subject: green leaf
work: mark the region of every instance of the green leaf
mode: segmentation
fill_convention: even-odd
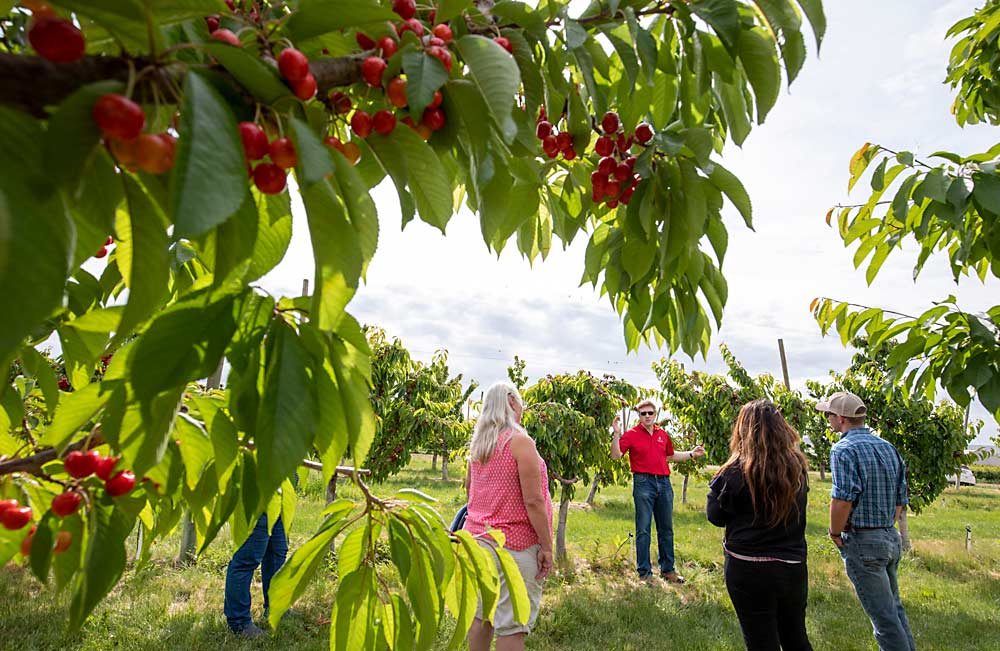
[[[6,364],[13,352],[21,346],[23,339],[61,303],[64,285],[73,259],[75,244],[75,229],[62,198],[50,188],[37,195],[33,190],[44,186],[43,167],[39,145],[45,137],[38,123],[26,114],[6,108],[0,108],[0,142],[4,143],[4,154],[0,159],[0,243],[0,292],[6,304],[17,308],[8,310],[0,334],[0,363]]]
[[[270,105],[285,97],[291,96],[292,92],[282,80],[277,70],[273,65],[269,65],[261,58],[247,49],[233,47],[227,44],[215,41],[207,41],[200,46],[215,58],[245,89],[262,103]]]
[[[440,0],[437,4],[437,8],[436,21],[439,23],[447,21],[459,15],[467,8],[469,4],[468,0]]]
[[[977,172],[972,175],[974,184],[973,193],[973,198],[977,205],[982,209],[991,213],[995,216],[1000,216],[1000,177],[996,174],[989,174],[981,172]]]
[[[195,71],[186,76],[184,87],[184,102],[181,112],[180,138],[177,144],[176,161],[171,179],[172,220],[175,225],[174,236],[192,238],[206,233],[232,216],[243,203],[247,188],[246,163],[236,121],[229,107],[215,88]]]
[[[527,624],[530,613],[530,603],[526,588],[518,566],[508,551],[498,547],[495,551],[499,560],[499,564],[504,576],[513,611],[514,620],[520,623]]]
[[[77,234],[73,266],[77,268],[96,253],[103,245],[108,235],[114,232],[116,210],[123,199],[123,184],[108,153],[102,149],[98,149],[84,162],[78,183],[72,191],[70,207]]]
[[[368,264],[373,258],[377,248],[379,236],[379,224],[376,206],[370,195],[366,186],[357,169],[342,156],[334,157],[335,168],[335,179],[339,189],[339,195],[343,198],[348,211],[351,223],[357,233],[363,261],[362,278]]]
[[[453,213],[451,186],[448,175],[434,150],[411,129],[396,129],[387,137],[374,134],[368,138],[368,143],[382,162],[395,155],[402,155],[405,162],[406,182],[413,197],[420,218],[425,222],[439,229],[443,232]]]
[[[129,289],[129,296],[112,347],[127,338],[159,308],[167,294],[170,271],[169,267],[168,238],[165,229],[165,217],[156,204],[133,179],[126,177],[124,181],[127,214],[122,213],[117,222],[117,237],[118,257],[129,256],[128,264],[121,264],[124,282]]]
[[[69,629],[74,632],[79,630],[85,620],[117,583],[126,566],[125,540],[128,536],[134,523],[134,518],[129,518],[117,507],[96,502],[91,509],[89,515],[89,534],[83,568],[79,575],[80,580],[70,607]]]
[[[323,144],[319,137],[311,127],[301,119],[293,117],[289,121],[292,128],[291,133],[298,157],[297,176],[302,191],[306,190],[314,184],[321,181],[333,173],[333,165],[330,154],[330,148]]]
[[[283,615],[291,605],[303,595],[311,580],[326,558],[332,541],[343,529],[348,522],[347,517],[353,507],[353,503],[340,498],[327,509],[328,515],[316,533],[296,550],[271,580],[268,596],[270,605],[269,621],[272,628],[276,630]]]
[[[331,330],[340,319],[344,309],[357,289],[364,261],[359,240],[356,232],[348,221],[347,208],[342,197],[336,193],[328,181],[313,184],[301,194],[306,211],[316,266],[312,304],[310,315],[320,329]]]
[[[462,57],[469,69],[469,75],[485,99],[492,118],[507,142],[511,142],[516,136],[517,128],[511,115],[514,105],[514,98],[520,83],[520,74],[514,59],[504,48],[490,39],[476,35],[466,35],[457,40],[457,46]]]
[[[290,199],[287,192],[276,195],[267,195],[256,193],[257,203],[258,226],[246,282],[251,282],[263,276],[279,264],[284,257],[290,243],[292,234],[292,220]]]
[[[69,187],[73,187],[88,159],[101,139],[101,133],[93,118],[93,106],[99,97],[108,93],[122,93],[125,85],[117,81],[103,81],[82,87],[69,96],[49,119],[48,126],[42,146],[45,165],[53,183]]]
[[[48,426],[39,441],[40,446],[50,446],[60,450],[69,444],[74,435],[89,422],[104,405],[110,397],[110,392],[102,392],[100,383],[91,383],[78,390],[63,395],[59,402],[59,407],[56,411],[52,424]]]
[[[272,331],[266,370],[255,439],[258,455],[258,486],[262,499],[268,499],[284,480],[292,474],[311,449],[314,433],[319,417],[316,395],[309,371],[309,356],[292,327],[278,320]]]
[[[761,28],[742,31],[738,45],[738,55],[748,79],[754,91],[757,109],[757,123],[761,125],[776,101],[780,91],[781,82],[780,67],[774,42]]]
[[[737,177],[723,167],[720,163],[715,162],[709,175],[709,179],[713,185],[725,194],[741,214],[747,227],[753,230],[752,217],[752,206],[751,201],[744,187]]]
[[[796,0],[809,21],[814,34],[818,54],[825,34],[826,24],[826,20],[822,4],[822,0]]]
[[[180,453],[184,463],[185,481],[188,489],[194,491],[198,485],[214,453],[212,442],[204,429],[195,421],[185,414],[180,414],[175,423],[174,433],[179,442]]]
[[[358,28],[372,24],[398,20],[399,16],[386,7],[373,0],[300,0],[296,9],[290,16],[285,27],[286,36],[293,42],[297,42],[346,28]]]
[[[741,36],[738,5],[730,0],[701,0],[697,2],[692,2],[688,5],[693,13],[710,25],[730,52],[735,51]]]
[[[449,76],[441,61],[421,50],[408,49],[403,52],[402,59],[402,65],[407,77],[406,95],[410,112],[414,116],[422,116],[426,106],[434,100],[434,92],[443,86],[448,80]]]
[[[190,380],[208,377],[216,368],[237,327],[236,317],[242,304],[236,305],[237,295],[223,294],[217,297],[205,294],[189,300],[175,303],[157,316],[138,340],[130,360],[130,377],[136,396],[140,401],[147,402],[166,388],[182,387]]]

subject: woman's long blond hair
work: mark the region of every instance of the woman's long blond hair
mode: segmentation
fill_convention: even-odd
[[[508,397],[514,397],[519,404],[523,405],[522,399],[517,389],[507,382],[497,382],[488,388],[485,393],[481,412],[477,420],[470,444],[470,458],[481,463],[486,463],[492,455],[496,446],[499,435],[503,432],[508,430],[524,432],[513,409],[509,404]]]
[[[798,432],[787,422],[774,404],[766,400],[754,400],[743,406],[734,425],[730,445],[731,455],[716,475],[733,466],[740,467],[749,490],[756,520],[770,526],[787,525],[798,513],[797,497],[804,484],[808,482],[808,465],[806,457],[798,445],[800,438]]]

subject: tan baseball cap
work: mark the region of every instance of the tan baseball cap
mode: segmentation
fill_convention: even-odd
[[[848,418],[857,418],[865,416],[867,410],[865,405],[861,399],[856,395],[852,393],[844,391],[840,391],[833,394],[827,399],[816,404],[816,409],[821,412],[826,413],[831,413]]]

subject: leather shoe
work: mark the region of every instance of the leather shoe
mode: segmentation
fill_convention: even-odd
[[[681,584],[685,583],[684,577],[680,575],[673,571],[669,572],[661,572],[660,577],[670,583]]]

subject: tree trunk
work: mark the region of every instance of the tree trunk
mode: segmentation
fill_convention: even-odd
[[[442,455],[441,467],[442,473],[442,481],[448,482],[449,478],[449,473],[447,459],[447,455]]]
[[[902,551],[910,551],[912,548],[912,544],[910,538],[908,523],[907,510],[904,506],[899,521],[899,529],[902,545]]]
[[[557,563],[564,563],[567,557],[566,552],[565,539],[566,529],[570,499],[570,485],[562,485],[562,494],[559,509],[558,521],[556,535],[556,554],[555,559]]]
[[[586,501],[588,505],[593,506],[594,499],[595,499],[598,487],[601,477],[600,473],[595,475],[588,497]]]
[[[434,452],[432,458],[432,465],[431,470],[433,471],[437,469],[437,458],[438,456],[436,452]]]
[[[190,510],[185,510],[183,517],[180,549],[177,561],[179,565],[186,565],[194,563],[196,559],[196,533],[195,526],[192,519]]]
[[[687,492],[689,480],[689,474],[684,474],[683,477],[682,491],[681,502],[682,504],[686,504],[687,498]]]
[[[818,464],[819,468],[820,479],[821,481],[825,481],[825,462],[821,459]]]

